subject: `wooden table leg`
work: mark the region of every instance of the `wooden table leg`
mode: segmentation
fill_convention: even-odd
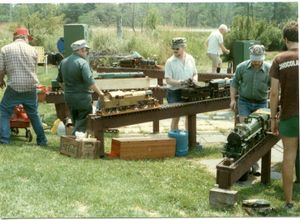
[[[55,106],[57,117],[58,118],[65,123],[66,118],[69,117],[70,117],[70,112],[66,104],[64,103],[58,103],[60,104],[55,104]]]
[[[271,181],[271,150],[269,151],[262,157],[261,170],[261,183],[265,184],[269,184]]]
[[[104,130],[103,128],[99,128],[95,130],[94,133],[95,138],[100,141],[99,157],[101,158],[105,156],[104,149]]]
[[[154,120],[153,123],[153,133],[159,133],[159,120]]]
[[[298,146],[296,158],[295,165],[296,179],[296,183],[300,183],[300,155],[299,144]]]
[[[188,133],[189,143],[189,147],[192,148],[196,147],[196,119],[196,115],[189,115],[188,118]]]

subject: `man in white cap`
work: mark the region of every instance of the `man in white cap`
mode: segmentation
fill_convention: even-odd
[[[212,73],[220,73],[222,61],[223,60],[219,57],[224,53],[229,54],[230,52],[224,45],[223,35],[227,32],[228,32],[228,29],[226,25],[225,24],[221,24],[218,29],[210,34],[206,42],[207,51],[207,55],[212,62]]]
[[[73,49],[73,54],[62,60],[62,61],[59,67],[59,72],[57,80],[61,85],[64,89],[64,95],[66,103],[70,111],[72,120],[74,127],[72,134],[74,135],[76,131],[82,132],[86,132],[87,118],[88,114],[92,113],[92,96],[91,89],[99,95],[99,99],[103,98],[103,92],[99,89],[95,83],[91,69],[87,60],[86,59],[88,55],[90,48],[85,40],[78,40],[71,44],[71,48]]]
[[[265,56],[265,49],[263,45],[254,45],[248,49],[250,49],[250,59],[243,62],[238,65],[235,72],[234,77],[232,78],[230,90],[230,96],[231,98],[230,107],[234,112],[236,109],[236,95],[239,94],[238,101],[238,109],[239,119],[240,123],[244,122],[245,118],[255,111],[260,108],[267,108],[267,104],[268,92],[270,85],[270,78],[269,76],[270,64],[264,62]],[[257,176],[261,175],[258,171],[258,163],[252,167],[252,173]]]

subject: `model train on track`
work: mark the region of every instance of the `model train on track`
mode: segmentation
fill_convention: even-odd
[[[250,149],[262,139],[270,129],[270,109],[260,109],[255,112],[251,114],[246,118],[244,123],[237,124],[233,131],[228,135],[227,139],[227,143],[226,143],[222,152],[224,157],[226,157],[235,161],[250,150]]]
[[[109,91],[105,92],[104,98],[101,102],[97,114],[102,116],[107,115],[111,115],[118,114],[127,113],[135,111],[140,111],[154,109],[159,107],[160,106],[158,100],[153,97],[153,92],[150,90],[140,90],[124,91],[118,90],[120,91]]]
[[[181,98],[186,102],[197,101],[221,97],[225,97],[230,95],[230,79],[214,79],[209,82],[208,85],[204,86],[199,86],[198,84],[191,81],[188,82],[188,86],[186,88],[182,88],[181,91]]]

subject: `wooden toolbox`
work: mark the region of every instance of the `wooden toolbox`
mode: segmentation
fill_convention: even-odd
[[[75,136],[61,136],[60,143],[60,153],[69,156],[77,158],[91,159],[95,159],[99,157],[100,142],[98,140],[94,139],[86,138],[81,140],[77,140],[76,141]]]
[[[174,157],[176,148],[176,140],[172,138],[166,137],[132,137],[128,138],[112,138],[111,156],[118,157],[121,159],[129,160],[144,159],[155,159],[167,157]]]

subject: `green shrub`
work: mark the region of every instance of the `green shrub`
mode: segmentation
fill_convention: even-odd
[[[278,25],[268,21],[264,20],[257,20],[254,18],[243,16],[236,16],[233,20],[230,32],[226,34],[224,38],[225,46],[231,50],[233,47],[233,43],[237,40],[257,40],[265,46],[266,50],[281,50],[283,46],[282,37],[281,38],[282,32]],[[230,54],[225,56],[225,59],[228,60],[232,59],[232,55]]]

